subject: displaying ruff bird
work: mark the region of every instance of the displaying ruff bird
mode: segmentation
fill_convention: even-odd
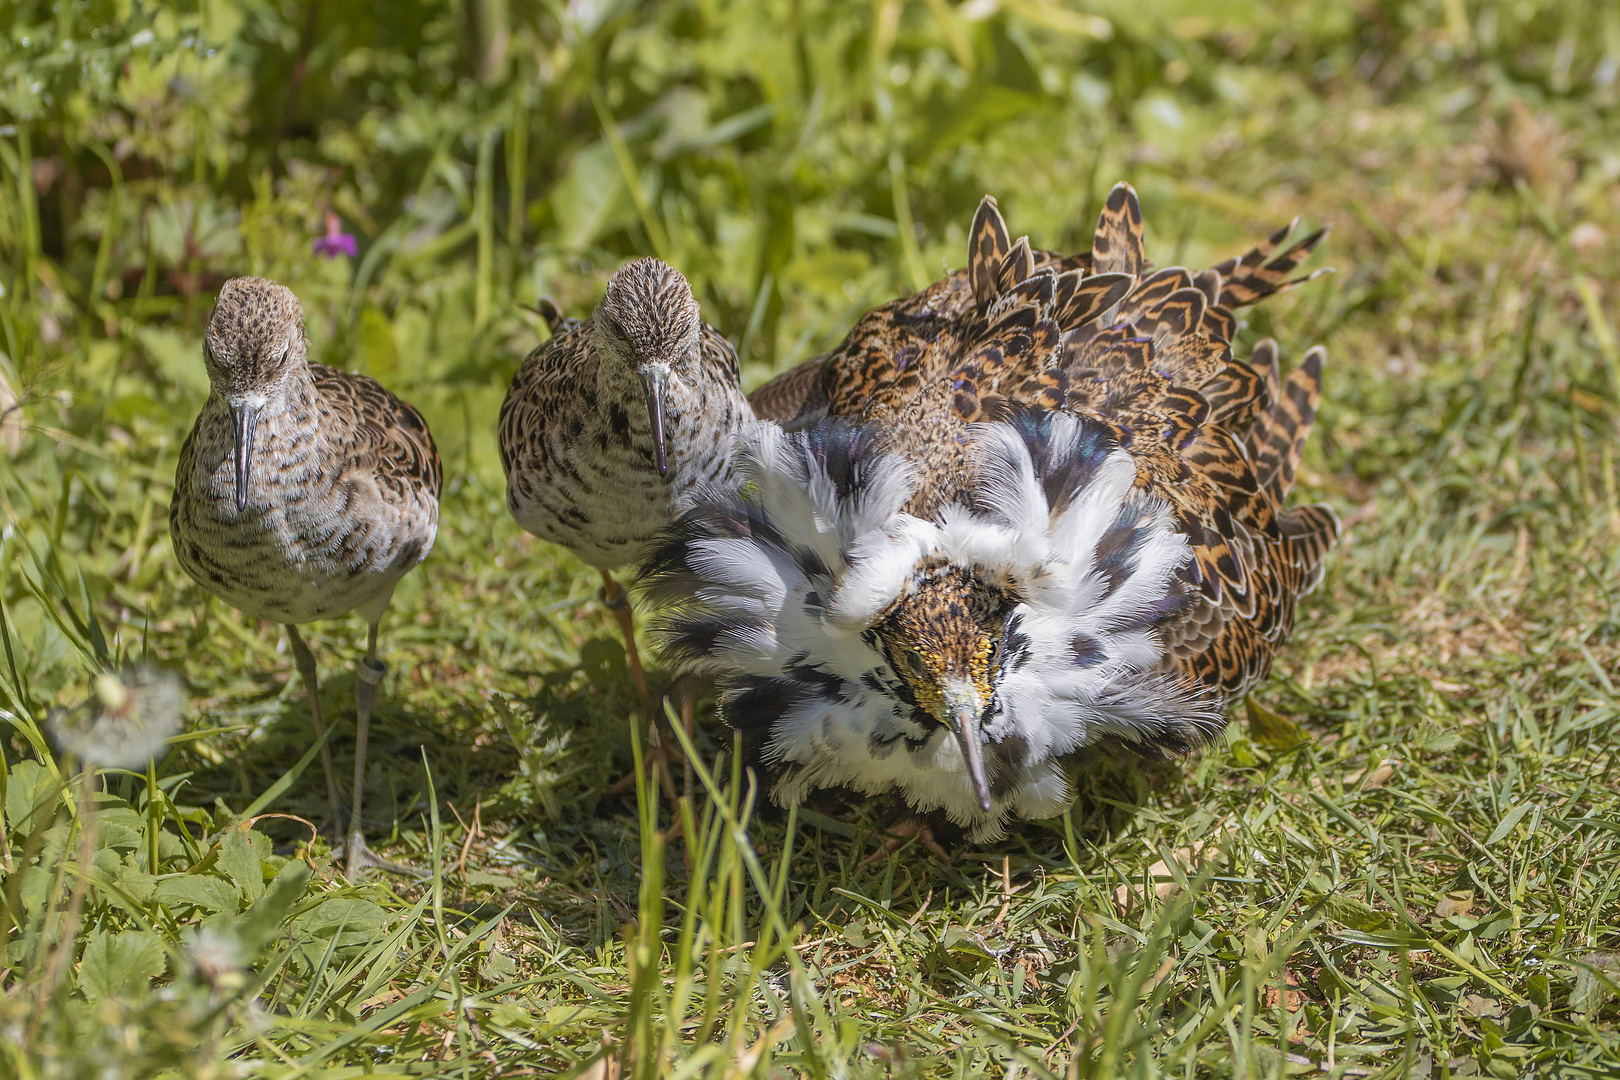
[[[1222,731],[1227,705],[1259,681],[1291,628],[1298,597],[1314,586],[1338,523],[1327,506],[1281,508],[1318,403],[1322,351],[1313,348],[1284,385],[1278,382],[1276,343],[1262,341],[1249,362],[1233,357],[1234,309],[1306,280],[1288,277],[1322,237],[1318,232],[1283,250],[1291,225],[1242,256],[1195,275],[1177,267],[1145,274],[1140,206],[1124,184],[1108,197],[1090,253],[1064,257],[1011,242],[994,201],[986,197],[973,223],[968,269],[868,314],[811,377],[790,371],[802,395],[791,428],[759,423],[742,429],[734,454],[741,487],[704,490],[648,556],[644,582],[650,596],[667,605],[657,635],[672,659],[719,681],[722,711],[769,774],[774,800],[792,804],[820,786],[899,794],[918,812],[940,812],[982,841],[1000,835],[1009,816],[1051,817],[1072,800],[1068,770],[1086,749],[1113,743],[1150,755],[1186,753]]]
[[[171,512],[172,542],[181,565],[199,584],[246,615],[283,623],[309,697],[334,817],[341,816],[339,793],[322,716],[315,661],[296,625],[358,611],[369,624],[367,652],[357,671],[355,770],[346,845],[350,877],[364,867],[410,872],[369,852],[361,832],[368,726],[377,687],[388,669],[377,657],[379,624],[399,580],[426,557],[435,540],[442,473],[438,454],[422,415],[371,379],[308,362],[301,308],[292,291],[271,281],[248,277],[226,281],[209,322],[203,350],[211,393],[181,451]]]
[[[603,300],[588,320],[565,319],[548,300],[539,308],[553,335],[529,354],[514,376],[499,418],[499,446],[506,475],[508,508],[519,525],[531,534],[567,548],[602,575],[602,599],[617,616],[638,694],[648,697],[627,596],[610,572],[634,562],[643,546],[673,519],[675,505],[690,491],[727,481],[730,436],[755,417],[740,389],[738,359],[726,338],[700,320],[698,304],[684,275],[654,257],[627,263],[610,278]]]

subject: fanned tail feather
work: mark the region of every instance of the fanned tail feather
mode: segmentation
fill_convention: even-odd
[[[1310,350],[1274,398],[1270,408],[1251,428],[1247,441],[1247,450],[1260,484],[1279,502],[1291,487],[1304,444],[1312,429],[1320,397],[1321,373],[1326,353],[1320,346]],[[1265,369],[1268,384],[1276,386],[1276,343],[1267,338],[1256,351],[1256,365],[1264,357],[1269,363]]]
[[[1288,275],[1307,259],[1327,233],[1326,227],[1317,230],[1277,255],[1278,250],[1299,224],[1296,218],[1245,254],[1225,261],[1211,268],[1223,277],[1218,303],[1229,308],[1251,305],[1264,298],[1298,286],[1332,270],[1327,267],[1290,280]]]
[[[1284,537],[1289,563],[1296,576],[1290,583],[1298,596],[1313,590],[1320,580],[1325,555],[1337,541],[1340,531],[1340,522],[1335,512],[1326,504],[1312,504],[1293,508],[1279,515],[1279,524]]]
[[[1136,193],[1129,184],[1119,183],[1111,191],[1100,214],[1091,251],[1092,268],[1095,273],[1120,272],[1140,277],[1145,264],[1142,214]]]
[[[968,272],[975,301],[980,311],[986,311],[998,293],[998,281],[1002,265],[1011,250],[1010,238],[994,198],[987,194],[981,201],[972,224],[969,245],[970,254]]]

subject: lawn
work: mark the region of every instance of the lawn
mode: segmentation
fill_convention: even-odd
[[[1620,1068],[1620,340],[1620,8],[1603,0],[1302,0],[1200,4],[1178,0],[670,0],[411,0],[17,0],[0,10],[0,805],[0,1076],[1153,1076],[1616,1076]],[[1332,502],[1347,527],[1275,668],[1208,752],[1183,762],[1093,762],[1071,813],[939,860],[918,843],[868,865],[892,804],[820,801],[792,813],[767,805],[701,699],[691,794],[670,805],[653,784],[612,792],[644,756],[647,727],[593,573],[508,518],[492,422],[513,370],[546,331],[530,307],[541,295],[582,316],[624,259],[658,253],[688,274],[707,319],[738,344],[748,386],[834,345],[862,311],[965,263],[967,226],[983,193],[1040,248],[1084,248],[1106,191],[1123,178],[1141,193],[1151,260],[1210,266],[1296,216],[1334,230],[1311,265],[1338,271],[1250,311],[1238,347],[1275,335],[1289,364],[1318,342],[1329,350],[1322,409],[1294,498]],[[309,712],[283,633],[210,599],[176,565],[166,526],[176,455],[207,390],[199,340],[219,284],[242,272],[275,277],[302,299],[314,358],[376,377],[428,417],[447,471],[438,546],[397,592],[381,643],[390,669],[372,726],[367,818],[375,847],[430,874],[346,882],[332,856]],[[353,617],[310,627],[341,776],[352,762],[353,673],[365,627]],[[86,726],[119,687],[133,684],[152,731]],[[353,236],[354,255],[316,253],[327,234]]]

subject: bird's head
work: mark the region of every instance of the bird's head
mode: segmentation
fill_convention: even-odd
[[[874,628],[890,665],[926,718],[952,732],[965,761],[976,799],[984,812],[991,810],[991,793],[984,752],[984,728],[994,695],[996,662],[1007,618],[1017,601],[1008,590],[963,567],[938,561],[919,565],[912,589]]]
[[[617,370],[635,373],[644,391],[654,447],[655,464],[661,477],[668,477],[666,421],[669,385],[684,378],[698,359],[702,329],[698,305],[687,281],[681,273],[657,258],[647,257],[628,263],[614,274],[592,320],[595,345]]]
[[[303,329],[301,305],[290,289],[269,280],[243,276],[227,281],[221,289],[204,337],[204,360],[213,393],[224,400],[232,415],[236,485],[236,501],[239,512],[246,507],[256,423],[261,410],[283,391],[290,376],[307,362],[307,340]]]

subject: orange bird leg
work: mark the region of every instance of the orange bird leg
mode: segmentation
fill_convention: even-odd
[[[600,572],[604,583],[598,595],[603,603],[617,618],[624,641],[626,656],[638,694],[644,706],[650,705],[645,675],[640,660],[634,634],[633,614],[630,607],[628,594],[612,577],[608,571],[604,570]]]

